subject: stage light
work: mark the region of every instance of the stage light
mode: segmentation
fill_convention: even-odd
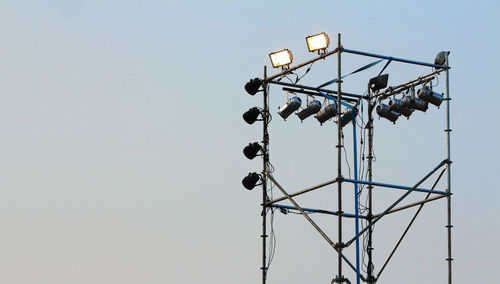
[[[413,112],[413,110],[407,107],[403,106],[401,100],[397,99],[394,99],[389,102],[389,108],[390,110],[403,115],[408,118],[410,117]]]
[[[320,111],[315,116],[321,125],[329,119],[333,117],[337,114],[337,104],[335,103],[333,103],[326,106]]]
[[[311,36],[306,37],[306,41],[310,52],[313,52],[317,50],[322,50],[326,49],[329,45],[329,38],[324,32],[322,33]]]
[[[369,86],[372,91],[377,91],[379,90],[387,87],[388,79],[389,75],[388,74],[384,74],[370,79],[369,82]]]
[[[423,87],[422,89],[418,90],[417,94],[419,98],[423,100],[431,103],[439,107],[443,100],[443,95],[440,94],[432,91],[431,89],[427,87]]]
[[[340,121],[341,128],[343,128],[345,126],[355,118],[358,112],[356,108],[350,108],[341,116]]]
[[[243,149],[243,152],[246,157],[251,160],[257,156],[258,152],[262,150],[262,146],[259,143],[255,142],[253,143],[251,143]]]
[[[260,109],[256,107],[252,107],[254,108],[251,108],[243,114],[243,118],[248,124],[252,124],[256,121],[258,117],[261,113]]]
[[[279,109],[278,114],[285,119],[289,116],[299,108],[301,104],[301,99],[298,97],[293,97],[283,106]]]
[[[446,55],[449,55],[450,52],[448,51],[442,51],[438,53],[435,58],[434,64],[439,65],[445,65],[446,61]]]
[[[262,84],[262,80],[258,79],[260,78],[251,79],[251,80],[245,84],[245,89],[247,92],[249,94],[253,96],[254,95],[258,92],[259,89]]]
[[[418,110],[425,112],[427,110],[428,106],[428,102],[420,99],[417,97],[412,98],[412,96],[410,95],[405,95],[401,100],[402,105],[405,107]]]
[[[246,177],[243,178],[242,183],[245,188],[249,190],[251,190],[255,187],[257,183],[260,179],[260,175],[255,172],[251,172],[253,173],[249,173]]]
[[[286,66],[292,63],[293,57],[292,58],[292,53],[287,49],[283,49],[283,50],[276,52],[272,53],[269,55],[273,66],[275,68],[282,66]]]
[[[321,108],[321,103],[317,100],[312,100],[314,101],[310,102],[308,106],[302,110],[297,114],[301,121],[314,114],[318,112]]]
[[[394,123],[398,119],[399,115],[399,113],[392,111],[388,105],[380,103],[376,108],[376,111],[379,116],[382,117],[383,117]]]

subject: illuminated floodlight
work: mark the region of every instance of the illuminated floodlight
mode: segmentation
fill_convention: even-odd
[[[340,124],[341,128],[342,128],[348,124],[349,122],[353,121],[356,116],[357,116],[358,112],[356,108],[350,108],[352,109],[348,109],[341,117],[340,120]]]
[[[251,160],[256,157],[259,152],[260,151],[262,150],[262,146],[257,142],[253,142],[255,143],[251,143],[243,149],[243,152],[246,157]]]
[[[283,50],[276,52],[272,53],[269,55],[273,66],[275,68],[288,65],[291,64],[293,59],[291,51],[287,49],[283,49]]]
[[[252,124],[256,121],[257,121],[258,116],[261,114],[261,110],[259,108],[255,107],[254,107],[252,108],[251,108],[243,114],[243,118],[248,124]]]
[[[315,117],[319,121],[321,125],[329,119],[333,117],[337,114],[337,104],[335,103],[333,103],[326,106],[320,111],[319,111]]]
[[[294,97],[289,100],[288,101],[285,105],[280,108],[279,109],[278,114],[285,119],[289,116],[294,112],[299,109],[299,108],[301,104],[301,99],[298,97]]]
[[[324,32],[315,35],[306,37],[306,41],[308,46],[309,51],[312,52],[319,50],[323,50],[327,48],[329,45],[329,38]]]
[[[369,86],[372,91],[377,91],[379,90],[387,87],[388,79],[389,75],[388,74],[384,74],[370,79],[369,82]]]
[[[428,108],[428,102],[418,98],[419,97],[413,97],[413,99],[411,95],[405,95],[401,100],[402,106],[421,111],[425,112]]]
[[[398,119],[399,115],[399,113],[392,111],[388,105],[380,103],[376,108],[376,111],[379,116],[382,117],[383,117],[394,123]]]
[[[262,80],[258,79],[260,78],[251,79],[251,80],[245,84],[245,89],[247,92],[249,94],[253,96],[254,95],[258,92],[260,87],[262,84]]]
[[[260,179],[260,175],[255,172],[251,172],[253,173],[249,173],[246,177],[243,178],[242,183],[245,188],[249,190],[251,190],[255,187],[257,183]]]
[[[321,103],[317,100],[312,100],[314,101],[310,102],[308,106],[302,110],[297,114],[301,121],[314,114],[318,112],[321,108]]]
[[[431,103],[438,107],[439,107],[443,100],[443,95],[440,94],[432,91],[433,90],[428,87],[422,87],[424,88],[418,90],[417,94],[419,98],[423,100]]]
[[[413,110],[407,107],[402,104],[401,100],[397,99],[392,99],[389,103],[389,108],[391,111],[399,113],[403,115],[408,118],[410,117],[413,112]],[[377,110],[378,112],[378,107]]]

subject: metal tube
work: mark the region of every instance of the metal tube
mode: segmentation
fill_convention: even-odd
[[[394,87],[390,87],[382,92],[380,93],[374,94],[374,97],[382,97],[381,99],[387,98],[388,97],[402,92],[415,86],[429,82],[435,79],[435,77],[434,76],[427,78],[422,78],[423,76],[416,79],[412,81],[414,82],[410,82],[406,83],[401,86]]]
[[[448,195],[448,193],[444,191],[438,191],[429,189],[417,188],[405,186],[389,184],[376,182],[371,182],[367,181],[359,180],[348,179],[344,178],[343,181],[355,183],[359,183],[364,184],[375,186],[390,188],[400,189],[407,190],[411,190],[420,192],[433,193],[437,194]]]
[[[343,247],[342,238],[342,187],[341,157],[341,128],[342,130],[341,121],[341,60],[341,52],[338,52],[337,56],[338,62],[338,77],[337,84],[338,88],[337,101],[337,122],[338,126],[337,130],[338,138],[337,150],[338,154],[338,164],[337,179],[339,180],[338,185],[338,212],[340,213],[338,216],[338,274],[337,276],[339,281],[343,280],[342,268],[342,251]],[[339,32],[338,37],[338,43],[337,50],[342,50],[341,41],[341,36]]]
[[[364,228],[368,228],[368,237],[367,248],[366,248],[368,257],[367,272],[367,283],[370,284],[375,283],[375,279],[373,273],[373,268],[374,270],[372,251],[373,251],[372,240],[373,228],[372,230],[373,217],[372,213],[373,203],[373,199],[372,192],[373,186],[369,184],[368,187],[368,225]],[[373,177],[373,120],[373,108],[371,91],[368,85],[368,92],[369,96],[368,105],[368,158],[368,164],[367,168],[368,174],[368,181],[372,183]],[[362,234],[358,233],[356,234],[358,237]]]
[[[320,92],[338,94],[338,92],[332,90],[314,87],[289,83],[287,82],[270,81],[267,83],[271,84],[280,85],[289,87],[293,87],[301,89],[310,90]],[[363,98],[363,96],[355,94],[343,92],[342,94],[343,96],[347,96],[355,98]]]
[[[424,204],[428,202],[433,201],[446,197],[445,195],[439,195],[441,196],[437,196],[430,198],[426,198],[423,200],[405,205],[391,210],[388,213],[387,211],[387,215],[393,213],[406,209],[412,208],[412,207]],[[375,214],[374,217],[377,217],[381,214]],[[432,193],[428,193],[429,195]]]
[[[266,284],[267,274],[267,268],[266,257],[267,243],[266,245],[267,237],[267,208],[265,204],[268,198],[267,191],[267,179],[265,175],[263,175],[262,182],[262,188],[263,192],[262,197],[262,258],[262,284]],[[268,98],[267,83],[263,83],[263,110],[262,114],[263,118],[263,171],[261,172],[265,173],[268,171],[269,155],[269,136],[268,131],[269,113]],[[267,76],[267,68],[268,67],[264,66],[264,81]]]
[[[305,66],[321,59],[323,59],[331,55],[335,54],[338,50],[339,49],[336,49],[329,52],[322,54],[319,56],[310,60],[295,66],[289,68],[284,70],[281,72],[269,77],[266,79],[264,79],[264,82],[270,81],[274,79],[290,73],[295,70]]]
[[[294,197],[311,191],[334,183],[337,182],[337,179],[335,179],[310,187],[305,189],[297,192],[295,193],[289,194],[289,196]],[[269,205],[287,199],[286,197],[281,197],[267,202],[264,204]]]
[[[353,118],[353,149],[354,171],[354,179],[357,180],[358,178],[357,171],[358,173],[357,162],[357,148],[356,125],[356,120],[354,115]],[[359,221],[358,198],[358,183],[354,183],[354,193],[355,215],[355,233],[358,234],[359,232]],[[359,249],[359,238],[358,238],[355,245],[356,247],[356,276],[357,284],[360,284],[360,272]]]
[[[355,54],[372,57],[390,60],[395,61],[412,64],[425,66],[437,68],[442,69],[449,69],[449,67],[435,64],[417,61],[399,58],[389,56],[381,55],[365,52],[355,50],[347,49],[342,49],[342,52],[345,52]]]
[[[306,212],[317,213],[321,213],[325,214],[334,215],[336,216],[340,214],[336,211],[331,211],[320,209],[309,208],[301,207],[302,210]],[[268,205],[270,207],[282,208],[287,209],[294,210],[298,210],[298,208],[294,207],[295,206],[276,204]],[[345,213],[341,214],[345,217],[352,218],[356,218],[355,214]],[[358,216],[358,218],[366,218],[366,216]]]
[[[331,99],[333,99],[334,98],[328,95],[325,95],[325,93],[316,91],[317,92],[310,91],[306,91],[301,89],[297,89],[286,87],[281,88],[285,91],[296,93],[300,93],[309,95],[314,96],[318,96],[325,97]],[[358,99],[354,99],[345,97],[345,98],[342,99],[345,101],[353,102],[353,103],[358,101]]]
[[[450,123],[450,107],[449,84],[449,69],[447,69],[445,73],[446,81],[446,92],[445,96],[446,102],[446,120],[447,146],[446,144],[447,152],[447,158],[448,162],[447,167],[447,190],[448,194],[447,199],[447,229],[448,251],[448,256],[447,260],[448,264],[448,284],[452,284],[452,263],[453,259],[452,257],[451,234],[451,230],[453,226],[451,224],[451,166],[450,143],[450,136],[451,132]],[[446,60],[446,65],[449,66],[449,52],[447,52],[445,56]]]
[[[369,229],[384,216],[400,202],[405,198],[411,193],[413,192],[413,190],[409,190],[404,194],[375,219],[374,218],[373,222],[363,229],[360,233],[353,237],[350,241],[346,243],[346,246],[348,246],[357,238],[361,235],[367,230]],[[423,178],[414,186],[415,188],[425,181],[428,177],[429,177],[445,164],[448,162],[444,160],[436,167]]]

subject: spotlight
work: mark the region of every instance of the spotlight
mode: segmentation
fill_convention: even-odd
[[[341,128],[343,128],[345,126],[355,118],[358,112],[356,108],[353,108],[349,109],[341,116],[340,121]]]
[[[283,50],[276,52],[272,53],[269,55],[273,66],[275,68],[282,66],[286,66],[292,63],[293,58],[291,52],[287,49],[283,49]]]
[[[253,143],[251,143],[243,149],[243,152],[246,157],[251,160],[257,156],[258,152],[262,150],[262,146],[259,143],[255,142]]]
[[[431,89],[427,87],[423,87],[422,89],[418,90],[417,94],[419,98],[423,100],[431,103],[439,107],[443,100],[443,95],[440,94],[432,91]]]
[[[446,61],[446,55],[449,55],[450,52],[448,51],[440,51],[435,58],[434,64],[441,65],[445,65]]]
[[[317,100],[312,100],[314,101],[310,102],[308,106],[302,110],[297,114],[301,121],[314,114],[318,112],[321,108],[321,103]]]
[[[333,117],[337,114],[337,105],[336,103],[332,103],[323,108],[322,110],[318,112],[316,116],[315,116],[318,121],[322,124],[328,120],[329,119]]]
[[[388,105],[380,103],[376,108],[376,111],[379,116],[382,117],[383,117],[394,123],[398,119],[399,115],[399,113],[392,111]]]
[[[301,99],[298,97],[293,97],[283,106],[279,109],[278,114],[285,119],[289,116],[299,108],[301,104]]]
[[[322,50],[326,49],[329,45],[329,39],[327,35],[323,32],[315,35],[306,37],[306,41],[310,52],[313,52],[317,50]]]
[[[419,110],[424,112],[427,110],[428,106],[428,102],[415,97],[413,99],[411,95],[407,95],[403,97],[401,101],[403,106],[409,108]]]
[[[260,179],[260,175],[255,172],[251,172],[253,173],[249,173],[246,177],[243,178],[242,183],[245,188],[249,190],[251,190],[255,187],[257,183]]]
[[[408,108],[408,107],[403,106],[401,100],[397,99],[394,99],[389,102],[389,109],[394,112],[399,113],[403,115],[408,118],[412,114],[413,110]],[[378,113],[378,109],[377,107],[377,111]]]
[[[370,79],[369,82],[369,86],[372,91],[377,91],[379,90],[387,87],[388,79],[389,75],[388,74],[384,74]]]
[[[251,80],[245,84],[245,89],[247,92],[249,94],[253,96],[254,95],[258,92],[259,89],[262,84],[262,80],[258,79],[260,78],[251,79]]]
[[[253,124],[256,120],[257,122],[257,117],[260,115],[261,111],[256,107],[252,107],[254,108],[251,108],[243,114],[243,119],[249,124]]]

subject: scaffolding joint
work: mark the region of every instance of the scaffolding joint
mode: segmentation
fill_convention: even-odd
[[[348,246],[344,243],[336,243],[335,245],[334,243],[334,248],[337,249],[341,249],[346,247]]]

